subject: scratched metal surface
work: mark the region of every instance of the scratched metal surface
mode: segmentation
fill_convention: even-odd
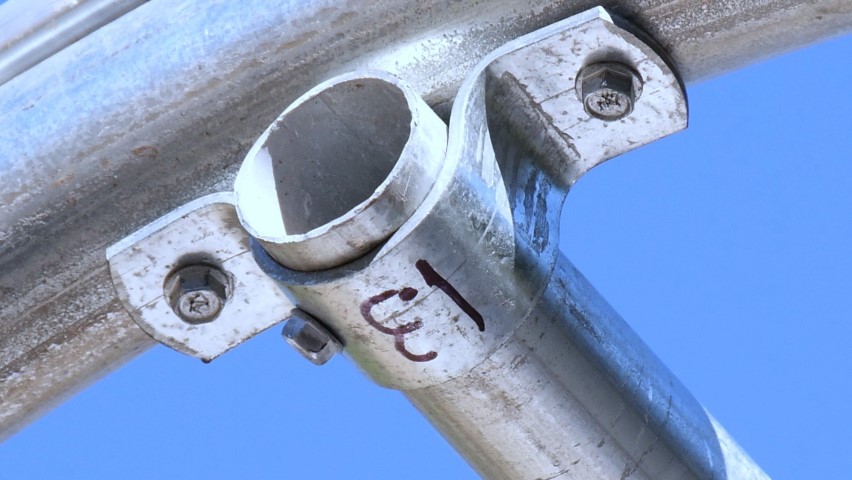
[[[569,186],[585,171],[616,155],[686,128],[686,102],[679,81],[650,47],[614,24],[603,9],[592,9],[512,41],[485,58],[466,78],[454,102],[446,145],[447,155],[426,199],[402,227],[381,229],[376,234],[393,235],[368,258],[320,272],[294,272],[271,260],[268,245],[254,250],[262,269],[278,280],[299,307],[323,321],[347,346],[348,355],[377,383],[400,390],[437,425],[476,470],[488,478],[646,478],[650,479],[727,478],[766,478],[732,441],[726,451],[708,415],[697,401],[565,259],[556,267],[559,213]],[[602,52],[618,52],[619,59],[642,73],[646,90],[630,117],[608,123],[584,115],[574,75]],[[271,179],[244,176],[266,161],[266,173],[281,161],[280,153],[258,157],[250,154],[241,168],[238,183],[235,194],[258,191],[257,183],[297,185],[304,180],[287,174]],[[238,207],[247,230],[258,220],[288,230],[275,205],[289,201],[270,189],[263,200]],[[335,125],[346,109],[326,109],[324,119],[288,118],[288,127],[310,141],[309,132]],[[286,160],[309,170],[312,159]],[[340,160],[357,165],[365,160],[355,154]],[[354,208],[344,216],[370,216]],[[317,213],[305,207],[303,214],[312,217]]]
[[[592,6],[595,2],[563,2],[488,0],[466,2],[394,0],[387,1],[243,2],[205,2],[156,0],[142,6],[0,87],[0,299],[0,436],[8,436],[45,409],[152,345],[131,321],[115,297],[106,266],[104,248],[153,219],[202,194],[229,189],[238,163],[256,137],[294,98],[330,75],[366,65],[399,73],[443,113],[462,75],[484,54],[508,40]],[[687,1],[602,2],[606,6],[644,28],[667,49],[687,82],[700,80],[788,49],[847,31],[852,25],[852,4],[844,0],[796,1],[693,2]]]
[[[560,256],[552,278],[539,304],[513,337],[490,358],[465,375],[441,384],[406,393],[411,401],[486,478],[634,478],[641,479],[750,478],[743,476],[729,476],[724,467],[737,468],[737,462],[724,460],[710,424],[697,402],[660,362],[564,256]],[[500,451],[506,439],[522,438],[528,441],[515,443],[516,452]],[[746,472],[758,472],[749,459],[738,466]],[[530,476],[529,472],[549,472],[544,475]],[[477,429],[465,428],[472,423]]]

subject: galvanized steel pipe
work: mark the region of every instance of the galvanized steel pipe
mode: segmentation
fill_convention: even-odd
[[[249,2],[153,0],[132,11],[0,86],[0,296],[0,436],[8,436],[57,402],[153,344],[129,318],[112,287],[102,252],[108,245],[189,200],[230,187],[238,163],[259,133],[297,96],[333,73],[364,67],[382,68],[399,74],[444,115],[460,79],[485,53],[513,38],[592,6],[595,2],[504,1],[463,2],[395,0],[377,1]],[[845,0],[712,2],[675,1],[603,2],[607,7],[645,29],[665,47],[687,82],[700,80],[783,51],[847,31],[852,25],[852,4]]]
[[[351,74],[325,82],[295,102],[256,143],[247,156],[235,183],[238,210],[247,232],[295,230],[296,235],[265,235],[254,243],[256,260],[300,308],[323,322],[343,342],[350,357],[378,384],[403,391],[485,478],[529,478],[760,479],[767,478],[564,257],[556,254],[558,212],[567,190],[580,174],[617,153],[594,149],[594,140],[612,148],[621,129],[638,144],[684,127],[686,111],[678,83],[659,58],[641,56],[650,49],[612,25],[603,12],[594,10],[512,43],[486,58],[463,84],[453,109],[445,159],[441,135],[421,136],[422,122],[411,120],[411,129],[381,129],[381,139],[349,139],[354,151],[330,157],[305,148],[332,132],[370,134],[359,125],[380,125],[388,119],[425,117],[418,102],[385,102],[367,109],[343,106],[353,81],[383,92],[407,90],[402,81],[389,75]],[[537,54],[552,64],[569,56],[600,55],[593,48],[564,50],[585,36],[624,58],[655,70],[637,116],[653,104],[656,115],[618,124],[591,121],[572,125],[573,145],[549,138],[563,126],[547,112],[583,107],[572,87],[544,74],[543,87],[535,75]],[[371,224],[372,251],[350,249],[352,255],[337,255],[314,267],[293,261],[290,252],[306,255],[311,240],[346,222]],[[322,161],[339,168],[323,168],[320,184],[355,182],[357,187],[379,186],[339,200],[331,217],[323,204],[309,200],[321,190],[309,173]],[[373,141],[396,146],[399,164],[371,180],[348,174],[351,168],[366,172]],[[393,185],[411,161],[410,151],[428,172],[414,180],[429,196],[414,196],[409,207]],[[395,222],[376,223],[364,203],[388,195],[397,200],[381,217]],[[305,221],[322,218],[303,236]],[[493,101],[498,112],[485,111]],[[579,67],[565,62],[562,69]]]

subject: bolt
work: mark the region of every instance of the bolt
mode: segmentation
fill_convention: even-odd
[[[207,323],[216,319],[222,310],[231,290],[230,283],[227,275],[221,270],[213,266],[202,264],[196,264],[183,267],[171,274],[166,280],[164,286],[164,294],[174,312],[185,322],[193,325]]]
[[[292,310],[282,330],[282,335],[287,342],[307,359],[316,365],[322,365],[329,361],[334,355],[342,351],[342,344],[316,319],[298,308]]]
[[[591,116],[606,121],[614,121],[625,117],[631,113],[635,102],[641,94],[642,86],[642,80],[634,70],[624,64],[613,62],[601,62],[584,67],[579,73],[577,82],[579,87],[578,91],[586,112]]]

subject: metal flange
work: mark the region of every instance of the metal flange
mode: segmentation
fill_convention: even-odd
[[[603,161],[685,128],[687,121],[686,99],[679,79],[655,50],[631,31],[618,26],[604,10],[598,7],[505,44],[481,61],[461,87],[454,105],[447,138],[436,116],[402,81],[384,72],[351,73],[325,82],[295,102],[257,143],[248,156],[235,185],[236,195],[218,194],[193,201],[108,248],[107,255],[116,289],[136,322],[158,342],[208,361],[287,317],[294,303],[264,275],[248,254],[249,237],[239,223],[263,243],[259,262],[271,266],[263,257],[269,249],[279,261],[295,258],[298,270],[330,269],[326,273],[292,272],[285,275],[288,295],[301,298],[306,310],[321,317],[343,342],[352,337],[356,356],[379,368],[371,373],[380,383],[401,388],[439,382],[460,374],[507,339],[543,289],[557,254],[559,211],[569,188],[582,174]],[[296,134],[276,147],[277,138],[304,120],[316,126],[323,116],[335,115],[348,106],[339,92],[345,86],[347,102],[365,92],[373,101],[349,109],[357,116],[369,104],[401,109],[404,113],[385,111],[394,127],[378,147],[368,138],[366,158],[389,157],[389,178],[376,182],[374,194],[326,224],[305,218],[295,230],[281,221],[310,211],[313,198],[292,187],[299,208],[271,208],[284,200],[271,151],[292,148]],[[636,75],[628,109],[616,118],[587,113],[588,86],[580,74],[601,63],[617,64]],[[344,289],[354,295],[341,311],[309,301],[324,288],[341,289],[323,278],[348,276],[334,268],[355,259],[348,269],[371,262],[369,276]],[[183,292],[173,284],[181,269],[194,265],[226,273],[221,288]],[[369,319],[358,310],[368,300],[392,289],[397,293],[374,303],[375,310],[395,319],[394,327],[369,328]],[[532,295],[527,299],[499,300],[516,284],[515,271],[525,271],[522,282]],[[480,266],[474,259],[477,243],[469,244],[461,237],[487,239],[493,256]],[[395,361],[400,352],[413,358],[446,352],[425,366]],[[509,280],[506,285],[486,285],[480,281],[485,271]],[[425,322],[417,312],[426,307],[435,312],[428,328],[412,328]],[[456,231],[452,225],[465,216],[471,220],[472,231]],[[497,321],[483,335],[485,315],[513,320]],[[334,135],[313,132],[311,148]],[[480,298],[490,305],[477,310],[467,298]],[[306,253],[307,244],[322,246],[317,254]],[[466,298],[454,285],[471,285]],[[454,345],[464,354],[457,358],[447,350]],[[598,78],[596,95],[609,85]],[[417,283],[420,296],[406,298]],[[336,158],[347,153],[344,146],[333,152]],[[460,328],[466,341],[454,342]],[[381,137],[381,130],[358,130]],[[409,369],[418,380],[404,380]],[[471,192],[471,183],[488,187]],[[359,318],[354,325],[338,318]],[[403,348],[398,329],[406,330]],[[452,198],[466,198],[465,207]],[[457,319],[469,316],[471,326]],[[361,242],[359,232],[372,236]],[[205,313],[180,310],[205,309]]]
[[[168,347],[208,362],[287,317],[294,306],[277,285],[258,268],[250,252],[248,236],[239,225],[231,193],[219,193],[200,198],[177,209],[111,246],[106,252],[111,274],[118,295],[137,324],[154,339]],[[185,294],[172,292],[186,279],[197,281],[195,285],[187,285]],[[205,293],[210,297],[194,298],[206,304],[192,306],[190,296]],[[218,302],[215,315],[211,314],[214,301]]]

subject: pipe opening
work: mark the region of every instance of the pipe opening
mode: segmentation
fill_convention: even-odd
[[[418,96],[395,77],[383,72],[347,74],[327,81],[297,100],[271,125],[250,150],[238,174],[234,187],[238,215],[247,232],[260,241],[266,251],[281,264],[294,270],[311,271],[333,268],[362,256],[392,235],[416,210],[431,189],[440,170],[446,150],[446,126]]]
[[[387,82],[368,79],[357,79],[338,84],[320,93],[284,116],[270,133],[265,144],[272,162],[272,171],[286,235],[304,234],[340,217],[369,198],[389,175],[396,164],[410,135],[411,114],[404,94],[398,87]]]

